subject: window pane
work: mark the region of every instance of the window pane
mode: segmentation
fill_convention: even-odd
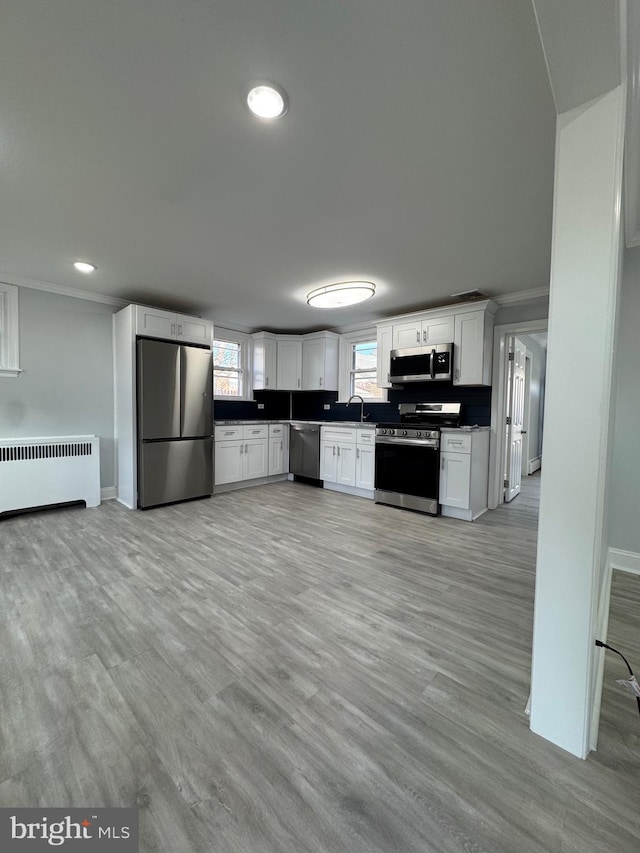
[[[222,341],[214,341],[213,356],[214,369],[218,367],[239,369],[241,367],[240,360],[240,344]]]
[[[377,386],[377,375],[376,371],[365,371],[353,375],[352,388],[352,394],[359,394],[365,398],[382,398],[382,389]]]
[[[216,371],[214,375],[214,395],[221,396],[239,396],[241,393],[240,382],[240,378],[237,373],[226,372],[222,371]]]
[[[360,342],[353,345],[353,368],[360,370],[376,370],[377,366],[377,341]]]

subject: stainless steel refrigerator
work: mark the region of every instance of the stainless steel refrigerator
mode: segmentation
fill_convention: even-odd
[[[138,339],[137,344],[138,458],[138,507],[143,508],[210,495],[213,491],[212,355],[210,350],[158,340]]]

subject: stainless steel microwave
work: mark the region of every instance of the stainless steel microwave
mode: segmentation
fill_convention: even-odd
[[[391,384],[403,384],[411,382],[444,381],[451,381],[453,373],[453,343],[448,343],[424,347],[420,347],[392,350],[390,356],[390,365],[389,380]]]

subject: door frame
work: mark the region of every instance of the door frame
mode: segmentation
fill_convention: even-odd
[[[494,327],[491,412],[491,425],[488,503],[489,509],[495,509],[504,502],[503,484],[505,463],[505,452],[502,427],[506,417],[506,394],[507,390],[506,371],[507,337],[548,331],[548,317],[537,320],[499,325]]]
[[[521,466],[521,476],[525,477],[529,476],[529,438],[530,430],[531,390],[531,377],[533,361],[533,357],[527,348],[525,359],[525,389],[523,425],[524,429],[522,444],[523,452]]]

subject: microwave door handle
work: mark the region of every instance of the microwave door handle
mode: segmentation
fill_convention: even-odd
[[[430,357],[430,368],[431,380],[435,379],[435,366],[436,350],[432,349]]]

